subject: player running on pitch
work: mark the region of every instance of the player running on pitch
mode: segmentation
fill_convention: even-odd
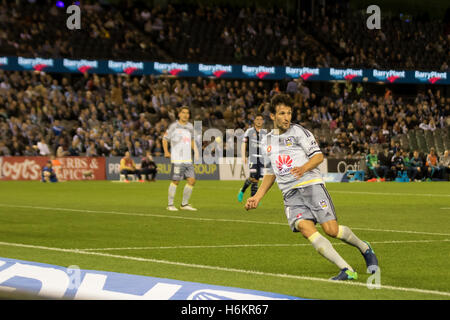
[[[336,265],[342,271],[331,280],[346,280],[357,279],[357,274],[354,270],[339,254],[333,247],[330,241],[319,233],[315,227],[316,223],[320,224],[327,235],[340,240],[359,249],[365,260],[367,267],[367,272],[375,273],[378,268],[378,261],[370,245],[366,242],[359,239],[348,227],[338,224],[333,202],[324,185],[318,165],[323,161],[323,155],[312,133],[299,125],[291,124],[292,110],[293,103],[289,96],[280,93],[272,98],[270,109],[271,117],[274,123],[274,130],[267,134],[263,141],[267,168],[261,185],[255,195],[247,200],[245,207],[248,210],[257,208],[259,202],[268,191],[276,180],[284,198],[285,213],[292,231],[301,233],[321,255]]]
[[[197,209],[192,207],[188,202],[191,196],[195,182],[195,173],[191,155],[191,147],[194,151],[195,159],[198,159],[198,150],[194,141],[194,129],[192,124],[188,122],[190,114],[189,112],[189,108],[184,106],[179,109],[178,116],[179,120],[170,125],[164,135],[163,140],[164,157],[171,158],[172,170],[171,177],[172,181],[169,186],[168,195],[168,205],[167,210],[172,211],[179,211],[174,205],[174,199],[179,182],[186,177],[187,183],[184,188],[182,201],[180,209],[182,210],[197,211]],[[171,149],[169,153],[169,143],[170,141]]]
[[[243,186],[238,193],[238,201],[242,202],[245,191],[251,184],[251,197],[256,194],[258,187],[258,183],[263,174],[264,162],[262,154],[261,141],[263,137],[267,134],[267,130],[263,129],[264,119],[261,114],[257,114],[254,120],[254,126],[245,131],[241,148],[241,154],[245,166],[249,160],[249,166],[250,176],[245,181]],[[249,159],[246,158],[247,147],[249,151]]]

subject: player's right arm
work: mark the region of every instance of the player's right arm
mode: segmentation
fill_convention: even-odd
[[[171,158],[171,155],[169,151],[168,140],[169,142],[169,133],[166,131],[163,137],[162,142],[163,147],[164,155],[166,158]]]
[[[246,130],[242,139],[241,150],[241,156],[244,164],[246,165],[247,163],[247,144],[249,141],[249,137],[250,129],[252,128],[250,128]]]
[[[262,148],[262,154],[264,161],[265,169],[266,171],[261,184],[256,193],[253,197],[247,199],[245,207],[246,210],[256,209],[260,201],[264,196],[270,189],[276,180],[276,176],[271,164],[270,159],[267,152],[268,143],[267,142],[267,137],[264,137],[261,142]]]
[[[264,196],[270,189],[274,183],[276,178],[277,177],[273,174],[265,174],[263,178],[262,182],[256,194],[252,197],[247,199],[247,201],[245,207],[246,210],[256,209],[260,201]]]
[[[243,162],[243,164],[247,165],[246,149],[246,142],[244,142],[246,141],[242,142],[241,147],[241,155]]]

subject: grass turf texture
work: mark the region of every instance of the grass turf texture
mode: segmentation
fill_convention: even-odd
[[[274,292],[305,298],[324,299],[450,299],[450,183],[382,183],[326,184],[335,204],[339,222],[350,227],[362,239],[371,242],[380,262],[382,289],[367,289],[364,260],[358,250],[334,239],[330,239],[337,250],[360,274],[354,285],[324,281],[340,272],[335,266],[320,256],[300,234],[291,232],[285,219],[281,194],[276,186],[267,194],[259,208],[248,212],[235,200],[242,181],[198,181],[190,202],[200,210],[196,212],[166,212],[168,181],[159,181],[155,183],[113,183],[109,181],[53,183],[2,181],[0,199],[0,257],[4,257],[66,266],[77,265],[82,269],[101,270],[166,278]],[[175,203],[179,208],[184,182],[178,188]]]

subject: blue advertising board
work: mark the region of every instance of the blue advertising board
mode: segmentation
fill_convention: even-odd
[[[120,300],[242,300],[303,300],[301,298],[275,293],[206,284],[169,279],[94,270],[84,270],[74,265],[66,267],[0,257],[0,291],[12,293],[16,290],[20,293],[24,293],[47,299],[62,299],[103,300],[107,299]]]
[[[220,180],[219,169],[219,165],[215,164],[194,164],[195,179],[200,180]],[[157,166],[157,171],[156,179],[161,180],[171,180],[172,165],[169,158],[161,157],[153,157],[154,160]],[[119,171],[121,157],[110,156],[105,158],[106,160],[106,180],[119,180],[120,176]],[[141,158],[136,157],[132,157],[133,161],[138,165],[140,164]]]
[[[30,70],[49,72],[72,73],[120,74],[137,75],[169,75],[181,77],[206,77],[221,78],[267,80],[281,80],[289,78],[301,78],[305,81],[324,81],[347,80],[355,82],[408,83],[413,84],[435,84],[450,85],[450,72],[443,71],[395,70],[362,69],[346,68],[321,68],[286,66],[262,66],[182,63],[174,62],[126,61],[100,60],[46,59],[48,58],[0,57],[0,69],[17,71]]]

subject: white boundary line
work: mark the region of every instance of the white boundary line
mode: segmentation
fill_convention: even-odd
[[[228,222],[237,223],[261,224],[266,225],[278,225],[287,226],[287,222],[285,223],[266,221],[239,220],[229,219],[224,219],[204,218],[184,216],[164,215],[155,214],[135,213],[112,211],[101,211],[95,210],[75,209],[68,208],[48,207],[38,206],[18,205],[14,205],[4,204],[0,203],[0,207],[31,209],[61,211],[71,212],[92,213],[109,214],[130,216],[153,217],[174,219],[178,219],[198,221]],[[415,234],[439,236],[450,236],[450,234],[446,233],[440,233],[416,231],[402,230],[394,230],[378,229],[368,228],[350,227],[354,230],[366,231],[381,232],[389,232],[411,234]]]
[[[363,287],[367,287],[367,283],[358,282],[336,281],[322,278],[283,274],[270,273],[252,270],[248,270],[205,265],[184,263],[179,262],[155,259],[144,258],[129,256],[116,255],[97,252],[91,252],[73,249],[67,249],[50,247],[30,245],[16,243],[0,242],[0,245],[36,249],[53,251],[71,253],[87,255],[98,256],[128,260],[163,264],[179,266],[192,268],[239,273],[264,276],[302,280],[322,282],[340,285],[346,285]],[[397,291],[412,292],[424,294],[431,294],[450,297],[450,292],[446,292],[433,290],[429,290],[414,288],[408,288],[385,285],[380,285],[380,289],[394,290]]]
[[[448,194],[440,194],[418,193],[399,193],[401,192],[393,193],[381,192],[359,191],[354,191],[334,190],[330,188],[328,189],[327,189],[330,194],[334,193],[351,194],[360,194],[373,195],[394,196],[414,196],[435,197],[450,197],[450,195]],[[238,190],[240,188],[224,187],[219,187],[218,189],[234,190]]]
[[[72,250],[93,251],[107,251],[130,250],[151,250],[174,249],[192,249],[227,248],[241,248],[264,247],[289,247],[312,246],[308,243],[298,244],[239,244],[217,245],[195,246],[171,246],[149,247],[127,247],[105,248],[94,248],[74,249]],[[440,240],[418,240],[378,241],[371,241],[370,244],[395,244],[418,243],[441,242],[449,242],[450,239],[444,239]],[[339,242],[332,242],[333,246],[340,245],[346,245],[345,243]]]
[[[402,193],[392,193],[374,192],[356,191],[352,191],[332,190],[328,189],[329,192],[332,193],[354,194],[378,195],[400,196],[416,196],[437,197],[450,197],[450,195],[448,194],[430,194]]]

